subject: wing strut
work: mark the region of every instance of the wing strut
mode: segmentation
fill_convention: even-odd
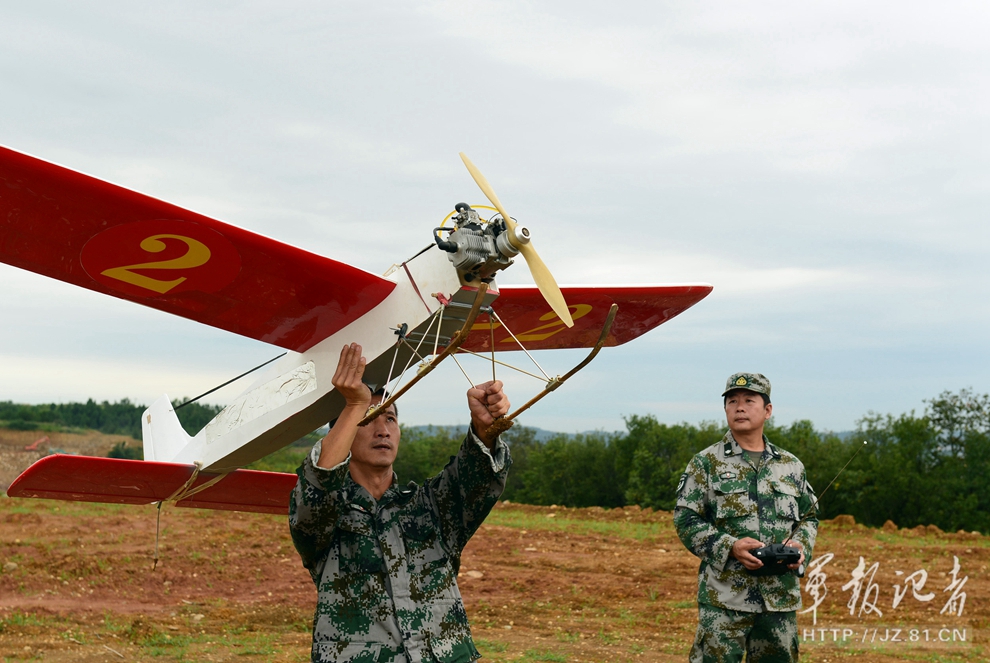
[[[468,336],[475,321],[480,312],[482,303],[488,288],[487,284],[482,283],[479,287],[471,309],[461,329],[454,333],[445,349],[417,372],[416,376],[379,404],[370,408],[368,414],[359,422],[358,426],[363,426],[369,423],[382,414],[393,403],[419,381],[433,370],[444,359],[455,352]]]
[[[563,376],[556,377],[547,382],[547,386],[543,390],[514,412],[504,417],[495,420],[491,426],[486,430],[486,437],[492,437],[498,435],[512,427],[515,418],[535,404],[551,392],[555,390],[576,373],[592,361],[602,348],[608,336],[619,307],[613,303],[608,313],[598,340],[588,356]]]

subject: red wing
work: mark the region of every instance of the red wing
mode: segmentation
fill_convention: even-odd
[[[9,497],[39,498],[138,505],[155,503],[172,497],[193,474],[193,465],[56,454],[40,459],[16,478],[7,491]],[[213,485],[187,499],[177,502],[177,506],[281,514],[287,514],[290,494],[296,482],[296,474],[235,470]],[[191,489],[217,478],[211,474],[199,474]]]
[[[574,321],[574,327],[568,329],[552,311],[536,287],[503,286],[493,307],[496,314],[527,349],[591,348],[596,344],[609,309],[613,303],[618,304],[618,312],[605,346],[621,345],[649,331],[691,307],[710,293],[713,287],[704,283],[687,285],[613,286],[566,286],[561,288]],[[490,352],[492,344],[488,315],[481,315],[461,348],[479,352]],[[496,351],[521,349],[506,328],[496,323],[494,342]]]
[[[0,146],[0,260],[11,265],[293,350],[303,351],[352,322],[383,300],[395,284],[368,272],[302,250],[97,179]]]

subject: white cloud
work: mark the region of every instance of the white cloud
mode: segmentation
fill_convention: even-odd
[[[198,370],[189,366],[179,366],[154,360],[151,356],[138,362],[130,358],[108,358],[94,359],[63,357],[47,358],[40,356],[25,357],[6,354],[1,356],[3,387],[0,399],[22,402],[57,402],[84,401],[89,398],[99,401],[117,401],[125,398],[147,405],[167,391],[172,399],[196,396],[188,387],[192,385],[207,385],[200,394],[232,377],[215,370]],[[227,388],[206,398],[204,402],[224,402],[238,393],[239,389]]]
[[[865,7],[860,3],[799,4],[759,3],[680,6],[662,5],[631,20],[620,12],[567,3],[492,0],[469,3],[428,2],[430,14],[446,25],[446,35],[503,62],[555,79],[574,79],[596,84],[611,98],[615,121],[665,137],[664,153],[669,157],[692,154],[746,153],[766,159],[783,171],[831,172],[863,168],[857,161],[864,153],[912,139],[919,114],[928,118],[929,131],[943,132],[952,127],[952,116],[972,116],[972,104],[954,102],[960,93],[956,73],[971,73],[990,48],[975,24],[984,24],[989,10],[979,4],[942,10],[894,3]],[[960,55],[957,72],[923,72],[921,77],[905,75],[904,66],[925,67],[924,55],[944,55],[948,50]]]

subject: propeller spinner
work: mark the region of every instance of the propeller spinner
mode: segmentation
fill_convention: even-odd
[[[484,194],[501,215],[506,225],[509,242],[521,253],[527,264],[538,288],[546,301],[567,327],[573,327],[573,322],[566,302],[553,276],[537,253],[531,241],[519,241],[519,235],[529,236],[525,228],[519,228],[513,219],[507,213],[485,177],[463,152],[459,155],[472,177]]]

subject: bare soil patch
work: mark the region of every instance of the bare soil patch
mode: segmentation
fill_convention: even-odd
[[[39,430],[23,431],[0,428],[0,491],[5,491],[17,476],[34,462],[52,453],[68,453],[82,455],[105,457],[116,444],[124,441],[127,445],[140,448],[141,443],[125,435],[108,435],[92,430],[80,432],[53,432]]]

